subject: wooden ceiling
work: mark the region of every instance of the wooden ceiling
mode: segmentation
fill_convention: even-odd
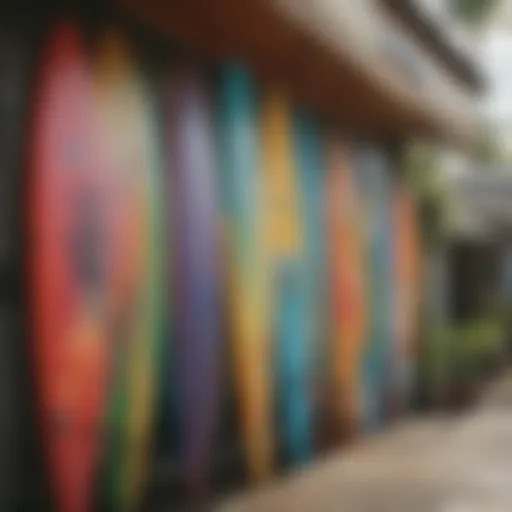
[[[116,0],[124,11],[141,22],[148,24],[161,34],[186,45],[193,50],[213,59],[241,59],[249,63],[255,74],[263,80],[278,82],[288,89],[295,99],[308,105],[329,118],[334,119],[354,132],[391,140],[412,136],[423,136],[460,139],[460,134],[466,132],[466,126],[461,125],[459,134],[453,125],[448,127],[425,114],[425,106],[418,108],[369,78],[364,72],[309,32],[304,30],[280,12],[271,0]]]

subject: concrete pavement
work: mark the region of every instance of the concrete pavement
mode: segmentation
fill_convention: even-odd
[[[351,447],[275,481],[264,487],[239,494],[222,501],[215,509],[219,512],[465,512],[512,512],[512,374],[501,380],[489,390],[479,406],[469,413],[454,417],[433,416],[408,420],[394,426],[371,438],[362,440]]]

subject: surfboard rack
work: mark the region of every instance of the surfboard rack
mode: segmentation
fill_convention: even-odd
[[[297,99],[342,122],[352,131],[390,140],[413,136],[437,138],[457,143],[467,143],[472,140],[475,128],[474,102],[475,86],[467,78],[467,64],[463,75],[448,54],[442,63],[439,51],[434,51],[417,32],[416,28],[384,2],[338,2],[299,0],[222,0],[214,2],[206,0],[177,0],[170,2],[155,0],[116,0],[118,7],[133,18],[157,31],[160,35],[178,40],[203,54],[217,59],[234,58],[249,62],[258,76],[281,83],[293,93]]]

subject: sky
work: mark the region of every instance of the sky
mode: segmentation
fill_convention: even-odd
[[[504,5],[494,18],[480,44],[480,62],[489,80],[489,88],[483,103],[485,111],[500,123],[512,130],[512,0],[503,0]]]
[[[454,21],[447,9],[447,0],[415,0],[432,15],[437,17],[451,28],[451,34],[456,42],[462,43],[466,50],[473,54],[476,62],[482,69],[488,80],[488,89],[481,103],[483,113],[490,116],[501,124],[509,126],[512,132],[512,0],[498,0],[499,6],[484,30],[472,35],[470,31],[462,30],[462,34],[458,34],[462,27]],[[459,40],[458,35],[463,36]]]

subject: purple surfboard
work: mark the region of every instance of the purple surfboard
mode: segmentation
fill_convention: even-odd
[[[168,183],[169,217],[172,229],[170,245],[170,263],[173,294],[172,300],[173,316],[173,339],[178,402],[179,440],[184,481],[188,491],[196,495],[205,491],[208,487],[216,429],[219,382],[218,364],[219,360],[217,222],[215,179],[215,161],[212,116],[208,87],[202,72],[190,64],[177,67],[167,78],[164,91],[165,146]]]

